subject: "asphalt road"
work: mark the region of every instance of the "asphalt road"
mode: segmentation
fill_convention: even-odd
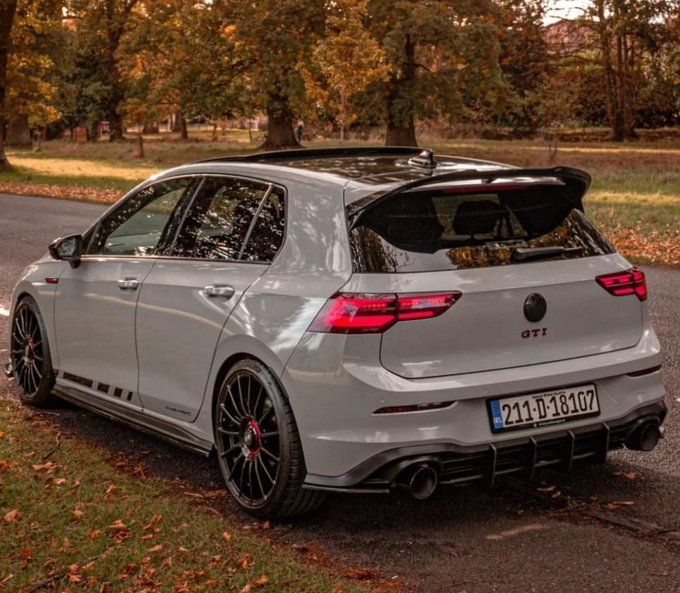
[[[381,576],[402,583],[402,591],[443,592],[559,592],[680,591],[680,457],[677,452],[680,441],[680,270],[646,268],[651,289],[650,307],[665,351],[664,377],[668,391],[669,416],[666,425],[666,438],[654,452],[647,454],[623,451],[612,454],[606,466],[577,466],[569,478],[548,471],[538,476],[540,484],[502,483],[492,489],[473,487],[440,489],[432,499],[420,504],[404,497],[332,496],[319,514],[274,528],[266,534],[281,544],[314,542],[338,559],[352,566],[379,567]],[[92,204],[0,195],[0,333],[6,337],[8,317],[2,313],[8,306],[12,287],[24,266],[42,254],[54,237],[84,230],[102,208]],[[59,428],[144,464],[146,474],[177,481],[196,491],[220,488],[220,476],[213,461],[205,460],[81,410],[66,406],[56,411]],[[229,501],[220,510],[229,518],[247,522]],[[16,387],[1,377],[0,393],[16,394]],[[617,501],[634,503],[616,508],[603,506]],[[0,357],[6,358],[5,342],[0,343]],[[555,489],[544,492],[536,490],[541,486]]]

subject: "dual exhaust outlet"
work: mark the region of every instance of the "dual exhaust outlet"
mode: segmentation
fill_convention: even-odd
[[[395,478],[394,483],[398,489],[411,495],[414,499],[422,501],[432,496],[439,483],[439,474],[434,464],[428,460],[413,461],[398,471]],[[628,449],[642,451],[652,451],[663,437],[663,431],[660,425],[660,419],[656,417],[647,417],[639,420],[629,431],[625,440],[625,445]]]

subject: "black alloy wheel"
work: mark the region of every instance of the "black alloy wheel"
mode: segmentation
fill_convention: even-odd
[[[32,297],[26,296],[17,305],[13,314],[10,341],[10,359],[13,375],[21,390],[21,399],[23,403],[38,407],[46,407],[53,404],[55,399],[51,392],[54,382],[54,377],[45,327],[36,303]]]
[[[322,498],[320,493],[303,489],[304,465],[298,432],[289,403],[271,372],[260,361],[245,359],[235,364],[226,375],[216,399],[214,428],[216,446],[220,467],[230,493],[245,510],[258,517],[282,517],[306,512],[318,506]]]

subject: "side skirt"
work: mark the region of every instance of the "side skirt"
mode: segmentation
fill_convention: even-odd
[[[213,444],[197,437],[189,432],[173,424],[150,416],[141,412],[127,408],[123,409],[114,402],[110,402],[73,388],[60,385],[56,385],[53,390],[56,395],[68,401],[102,416],[112,419],[151,435],[167,441],[177,446],[190,451],[201,454],[207,457],[213,448]]]

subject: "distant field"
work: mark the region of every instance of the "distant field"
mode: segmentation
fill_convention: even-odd
[[[525,166],[569,165],[586,169],[595,180],[586,201],[587,211],[596,222],[605,228],[622,252],[639,262],[680,266],[680,141],[676,139],[622,145],[603,143],[561,143],[552,157],[545,142],[535,141],[435,140],[421,139],[421,144],[434,147],[437,152],[504,162]],[[247,130],[230,130],[216,143],[205,136],[184,143],[164,135],[145,139],[145,159],[135,158],[136,144],[134,140],[118,143],[101,142],[90,144],[61,141],[45,142],[38,154],[28,150],[9,151],[9,157],[16,171],[0,175],[0,191],[110,202],[142,180],[160,170],[186,162],[252,151],[261,140],[261,135],[254,138],[254,144],[250,144]],[[306,143],[310,147],[337,146],[333,141]]]

